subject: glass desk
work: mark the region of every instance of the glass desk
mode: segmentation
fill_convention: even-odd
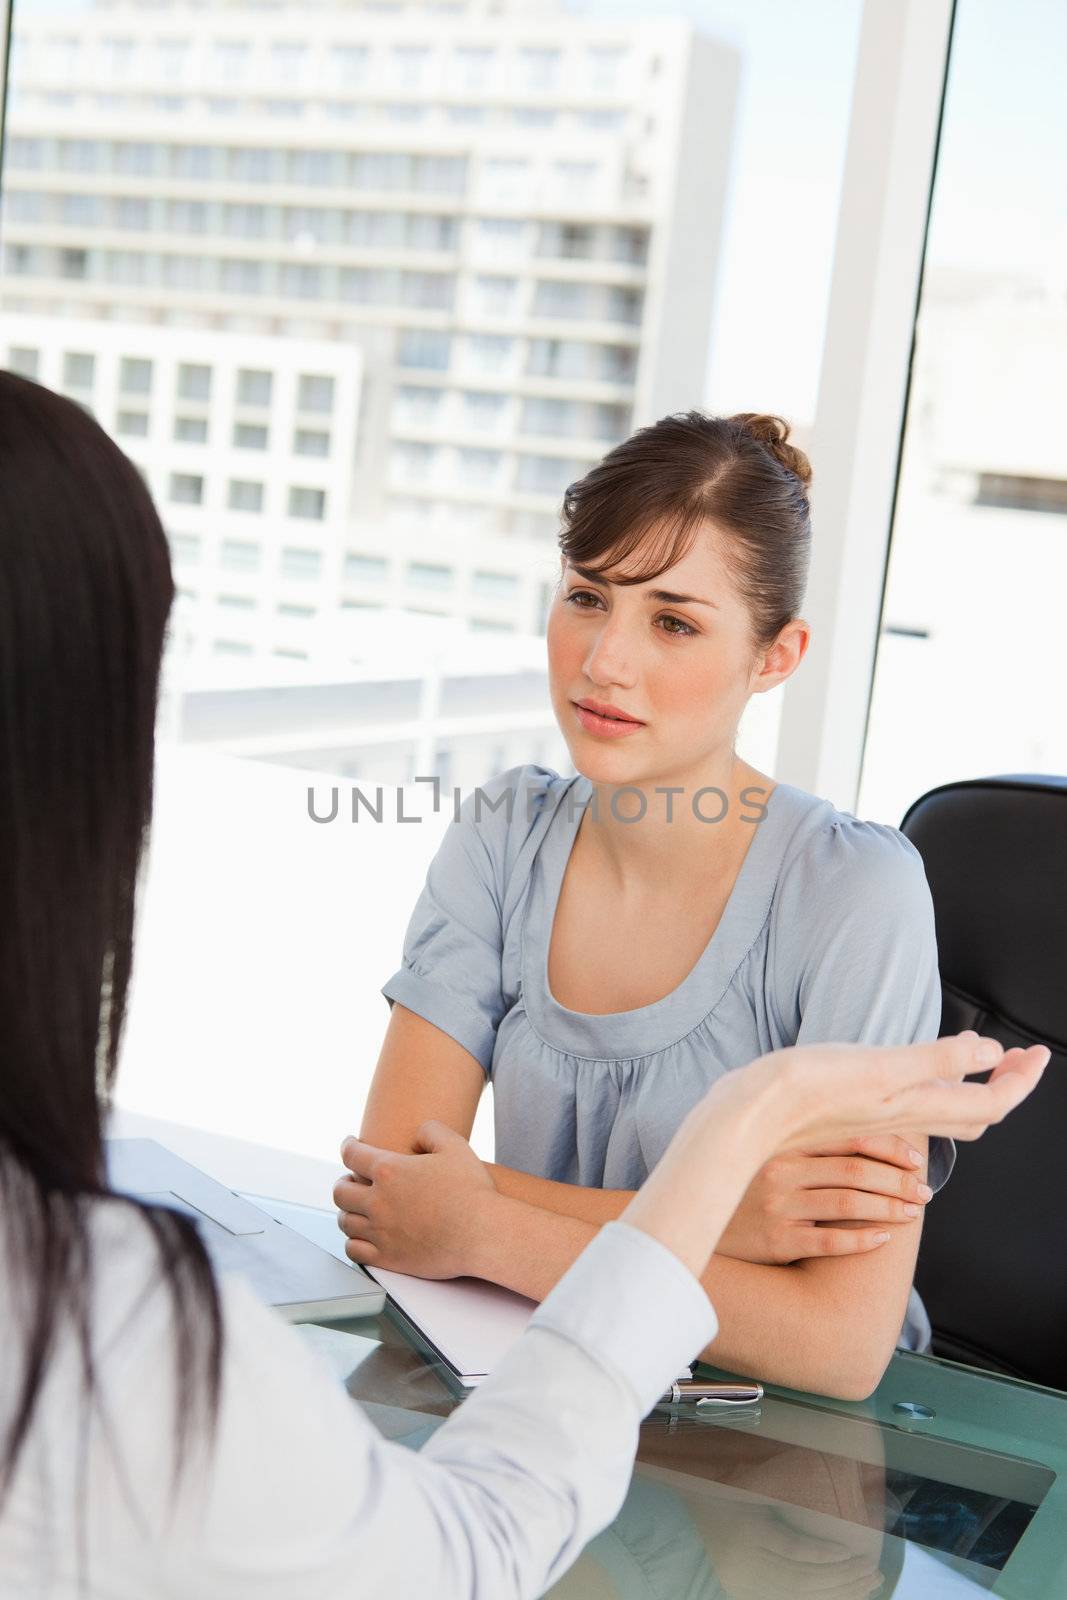
[[[872,1399],[856,1405],[770,1387],[758,1409],[721,1418],[684,1405],[657,1408],[642,1424],[637,1466],[625,1504],[613,1525],[592,1541],[571,1571],[549,1593],[556,1600],[799,1600],[811,1596],[848,1600],[870,1594],[929,1600],[985,1592],[1020,1600],[1067,1600],[1067,1395],[926,1356],[899,1353]],[[321,1351],[382,1434],[416,1450],[459,1402],[436,1361],[388,1308],[377,1317],[300,1328],[300,1335]],[[299,1227],[302,1208],[259,1199],[266,1209]]]

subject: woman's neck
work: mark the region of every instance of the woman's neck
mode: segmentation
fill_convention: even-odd
[[[671,888],[681,890],[729,871],[744,856],[775,781],[731,753],[718,764],[706,764],[698,774],[657,777],[631,786],[592,782],[593,791],[578,828],[582,848],[595,855],[622,892],[638,896]]]

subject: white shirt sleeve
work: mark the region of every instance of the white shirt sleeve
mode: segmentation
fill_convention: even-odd
[[[617,1512],[629,1482],[640,1420],[683,1366],[714,1336],[718,1325],[702,1286],[674,1255],[651,1237],[618,1221],[606,1225],[537,1311],[526,1334],[487,1381],[441,1426],[418,1454],[382,1438],[313,1352],[239,1281],[227,1281],[222,1292],[227,1340],[215,1451],[191,1457],[176,1500],[169,1497],[171,1455],[161,1431],[172,1426],[146,1389],[126,1389],[119,1432],[147,1540],[153,1589],[180,1600],[333,1600],[342,1596],[434,1595],[434,1600],[511,1600],[543,1594]],[[130,1546],[109,1552],[94,1538],[94,1560],[132,1572]],[[127,1540],[135,1535],[113,1507],[96,1523]],[[157,1394],[168,1362],[156,1347],[150,1365]],[[97,1493],[108,1494],[106,1474],[96,1479]],[[105,1592],[126,1594],[121,1580]]]

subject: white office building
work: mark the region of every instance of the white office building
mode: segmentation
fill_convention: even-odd
[[[538,633],[559,559],[553,548],[561,491],[638,423],[702,402],[735,94],[736,58],[682,21],[607,23],[531,5],[121,4],[16,18],[7,137],[0,358],[87,404],[148,476],[171,536],[188,640],[199,654],[344,659],[352,613],[380,607],[456,619],[485,632]]]

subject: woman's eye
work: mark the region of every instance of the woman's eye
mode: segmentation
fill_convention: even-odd
[[[682,637],[694,635],[696,631],[692,626],[677,617],[668,616],[660,619],[664,623],[676,624],[678,626],[664,630],[675,637]]]
[[[576,609],[588,609],[588,607],[577,605],[576,602],[583,599],[591,599],[596,601],[599,597],[589,591],[573,590],[564,597],[568,603],[576,604]]]

